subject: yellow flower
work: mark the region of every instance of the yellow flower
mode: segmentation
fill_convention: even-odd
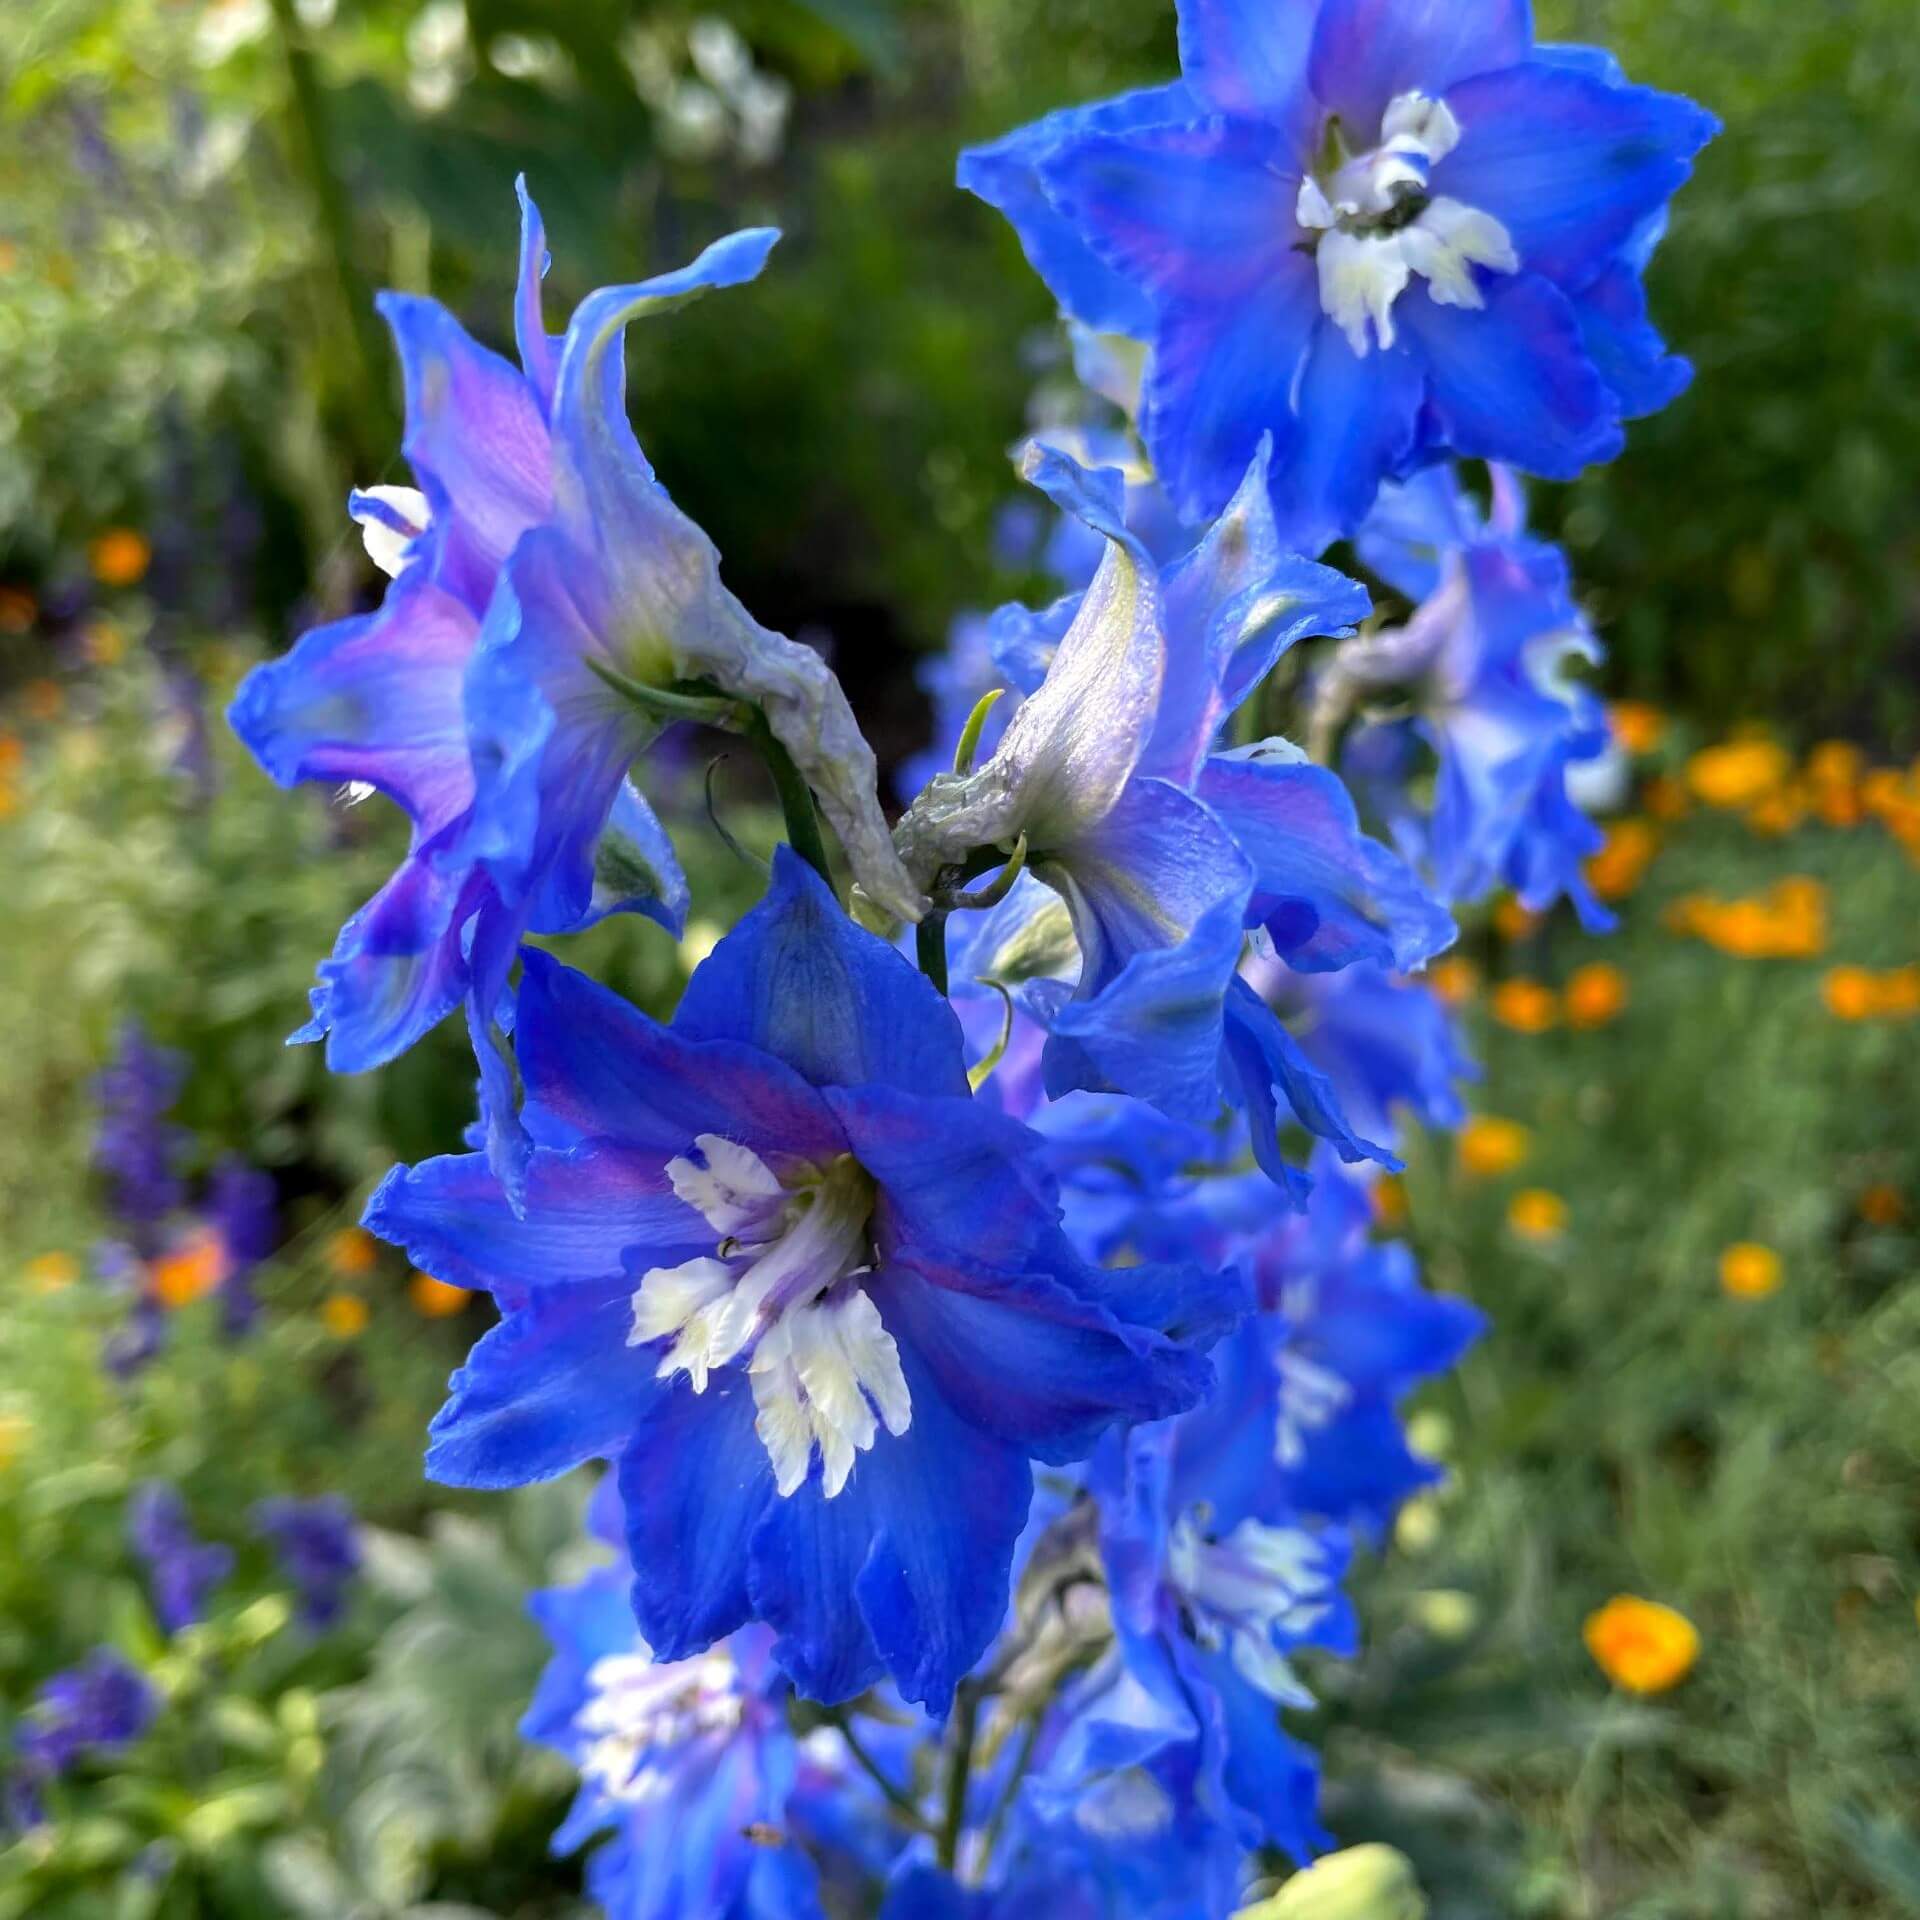
[[[416,1311],[426,1318],[448,1317],[459,1313],[472,1297],[469,1289],[446,1283],[422,1271],[415,1271],[409,1282],[409,1298]]]
[[[1619,968],[1608,962],[1598,961],[1581,966],[1569,977],[1563,996],[1568,1025],[1582,1030],[1605,1026],[1618,1017],[1628,1003],[1628,990],[1625,976]]]
[[[1589,886],[1604,900],[1623,899],[1639,887],[1658,847],[1658,833],[1651,821],[1628,817],[1607,828],[1603,848],[1587,861],[1585,871]]]
[[[1857,1203],[1860,1216],[1872,1226],[1891,1227],[1899,1225],[1906,1216],[1906,1204],[1898,1188],[1886,1183],[1876,1183],[1863,1190]]]
[[[1829,1012],[1836,1018],[1847,1021],[1860,1021],[1870,1018],[1877,1008],[1878,984],[1871,971],[1858,966],[1844,965],[1832,968],[1824,976],[1821,985],[1822,998]]]
[[[125,655],[126,643],[124,633],[113,621],[98,618],[87,625],[81,635],[82,650],[91,665],[106,668],[118,664]]]
[[[1647,755],[1658,746],[1666,731],[1666,717],[1658,708],[1644,702],[1620,701],[1609,705],[1608,716],[1613,738],[1625,752],[1635,755]]]
[[[1531,1136],[1528,1130],[1517,1122],[1491,1115],[1474,1115],[1460,1130],[1457,1141],[1458,1160],[1462,1170],[1471,1176],[1498,1177],[1514,1171],[1525,1161],[1531,1151]]]
[[[1568,1218],[1567,1203],[1557,1194],[1544,1188],[1527,1188],[1513,1194],[1507,1210],[1508,1225],[1519,1237],[1541,1243],[1557,1240],[1565,1230]]]
[[[194,1230],[154,1261],[149,1270],[149,1284],[156,1300],[170,1310],[176,1310],[206,1296],[218,1287],[228,1271],[228,1256],[221,1236],[209,1227]]]
[[[18,1459],[32,1433],[33,1423],[26,1415],[17,1413],[0,1414],[0,1471],[4,1471]]]
[[[1543,916],[1527,909],[1513,896],[1505,896],[1496,905],[1493,915],[1493,923],[1496,931],[1505,941],[1516,942],[1529,936],[1539,929]]]
[[[1587,1617],[1582,1634],[1588,1651],[1612,1683],[1628,1692],[1650,1695],[1668,1690],[1684,1679],[1698,1659],[1699,1632],[1683,1614],[1663,1604],[1621,1594]]]
[[[1719,1265],[1720,1283],[1725,1293],[1735,1298],[1760,1298],[1775,1293],[1781,1284],[1782,1269],[1779,1257],[1771,1248],[1755,1242],[1737,1242],[1728,1246],[1721,1255]]]
[[[1805,769],[1808,779],[1817,786],[1828,787],[1855,788],[1861,780],[1865,770],[1863,753],[1854,743],[1828,739],[1816,745],[1809,754]]]
[[[1493,1017],[1503,1025],[1519,1033],[1536,1035],[1546,1032],[1557,1024],[1559,1017],[1559,1000],[1551,989],[1536,981],[1524,978],[1515,978],[1499,983],[1491,997],[1490,1006]]]
[[[1470,1000],[1479,985],[1479,971],[1472,961],[1463,956],[1449,955],[1435,962],[1425,975],[1426,980],[1438,998],[1447,1006],[1458,1007]]]
[[[78,1264],[70,1253],[56,1250],[40,1254],[26,1264],[25,1275],[28,1284],[38,1293],[49,1294],[60,1291],[71,1285],[78,1277]]]
[[[365,1301],[357,1295],[346,1293],[335,1293],[325,1298],[321,1308],[321,1320],[327,1332],[339,1339],[346,1340],[355,1338],[365,1331],[370,1319],[369,1309]]]
[[[1687,779],[1694,796],[1710,806],[1736,810],[1748,808],[1782,785],[1789,777],[1793,766],[1783,747],[1766,739],[1747,739],[1730,742],[1698,752],[1687,764]]]
[[[1408,1204],[1404,1184],[1397,1175],[1385,1174],[1376,1179],[1369,1191],[1372,1214],[1376,1222],[1385,1227],[1391,1228],[1403,1225],[1408,1217]]]
[[[103,585],[114,588],[130,587],[136,583],[147,573],[152,551],[146,538],[133,529],[121,527],[110,529],[93,540],[89,547],[89,562],[95,578]]]
[[[378,1244],[370,1234],[360,1227],[349,1227],[334,1233],[326,1242],[323,1258],[330,1271],[341,1278],[358,1278],[372,1271],[377,1261]]]

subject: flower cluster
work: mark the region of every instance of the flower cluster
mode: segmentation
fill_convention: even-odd
[[[1518,0],[1180,0],[1181,81],[1049,118],[962,158],[961,182],[1006,213],[1073,330],[1083,417],[1022,449],[1020,470],[1049,504],[1021,522],[1065,597],[962,621],[952,656],[928,671],[941,729],[891,827],[848,700],[820,657],[756,623],[645,459],[624,411],[626,327],[761,272],[776,235],[735,233],[677,272],[589,295],[557,338],[542,316],[543,227],[524,191],[516,365],[421,297],[384,300],[406,378],[408,487],[371,487],[348,504],[389,584],[378,610],[316,631],[243,685],[231,718],[270,776],[390,795],[413,823],[401,868],[344,926],[303,1028],[342,1070],[379,1065],[464,1006],[479,1059],[482,1115],[465,1151],[394,1169],[365,1216],[422,1271],[498,1305],[433,1425],[427,1470],[450,1484],[499,1489],[607,1462],[595,1526],[616,1562],[534,1602],[556,1652],[526,1725],[582,1774],[563,1847],[605,1832],[589,1884],[615,1916],[828,1912],[1217,1916],[1235,1906],[1271,1849],[1302,1862],[1324,1845],[1313,1750],[1281,1714],[1311,1709],[1310,1663],[1356,1650],[1345,1568],[1440,1471],[1408,1444],[1399,1409],[1479,1335],[1475,1309],[1424,1289],[1410,1250],[1376,1235],[1401,1129],[1460,1125],[1466,1060],[1444,995],[1417,977],[1494,889],[1607,924],[1586,876],[1613,738],[1583,675],[1600,654],[1557,549],[1525,531],[1519,473],[1567,478],[1686,384],[1649,322],[1640,279],[1710,117],[1628,81],[1603,52],[1537,45]],[[662,1022],[531,944],[625,910],[680,930],[690,894],[666,823],[642,791],[655,741],[693,723],[741,733],[764,759],[787,824],[761,901],[709,951]],[[1381,597],[1324,562],[1342,537]]]

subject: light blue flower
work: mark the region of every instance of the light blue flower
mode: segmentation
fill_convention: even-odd
[[[1200,522],[1226,505],[1263,433],[1274,438],[1273,495],[1288,542],[1310,555],[1360,524],[1381,482],[1444,452],[1499,459],[1560,479],[1620,451],[1622,416],[1664,404],[1686,379],[1648,326],[1639,280],[1666,206],[1717,123],[1689,102],[1626,83],[1615,64],[1585,49],[1535,47],[1526,0],[1302,0],[1179,0],[1183,83],[1059,113],[961,159],[960,182],[1003,210],[1065,312],[1090,327],[1130,333],[1151,344],[1143,426],[1157,472],[1185,516]]]

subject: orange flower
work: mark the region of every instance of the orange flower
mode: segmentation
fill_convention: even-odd
[[[1791,876],[1777,883],[1766,895],[1723,902],[1706,895],[1688,895],[1672,903],[1665,923],[1676,932],[1694,934],[1725,953],[1744,958],[1812,958],[1825,948],[1827,933],[1825,888],[1807,876]]]
[[[1791,772],[1791,762],[1784,749],[1772,741],[1756,738],[1730,742],[1698,752],[1687,764],[1687,779],[1694,796],[1710,806],[1736,810],[1748,808],[1785,783]]]
[[[1821,986],[1822,998],[1829,1012],[1843,1021],[1860,1021],[1871,1017],[1877,1006],[1878,984],[1870,970],[1856,966],[1844,965],[1832,968],[1824,976]]]
[[[1558,1194],[1544,1188],[1527,1188],[1513,1194],[1507,1209],[1507,1224],[1519,1237],[1541,1243],[1557,1240],[1565,1230],[1568,1218],[1568,1206]]]
[[[1490,1115],[1474,1115],[1461,1128],[1457,1140],[1457,1156],[1462,1172],[1479,1177],[1498,1177],[1514,1171],[1527,1159],[1531,1149],[1531,1136],[1527,1128],[1514,1121]]]
[[[149,1281],[154,1297],[165,1307],[174,1311],[202,1298],[218,1287],[228,1272],[228,1257],[222,1237],[212,1227],[198,1227],[150,1264]]]
[[[0,732],[0,780],[13,780],[23,771],[26,756],[24,744],[16,734]]]
[[[151,557],[150,543],[140,533],[130,528],[120,527],[107,530],[89,544],[89,562],[94,576],[101,584],[111,588],[124,588],[136,584],[147,572]]]
[[[1658,708],[1644,702],[1618,701],[1608,707],[1608,717],[1613,738],[1625,752],[1635,755],[1650,754],[1660,743],[1666,731],[1666,717]]]
[[[1471,960],[1459,955],[1450,955],[1436,961],[1428,970],[1425,977],[1436,996],[1448,1007],[1459,1007],[1471,999],[1479,983],[1479,970]]]
[[[1751,830],[1768,838],[1781,838],[1795,831],[1803,823],[1806,816],[1806,797],[1796,786],[1787,786],[1763,798],[1746,813],[1746,821]]]
[[[79,1268],[72,1254],[56,1250],[38,1255],[26,1264],[25,1278],[29,1286],[38,1293],[49,1294],[63,1290],[77,1280]]]
[[[1719,1275],[1722,1288],[1730,1296],[1738,1298],[1763,1298],[1777,1291],[1781,1283],[1782,1271],[1779,1256],[1769,1247],[1755,1242],[1736,1242],[1725,1249],[1720,1257]]]
[[[1907,1215],[1905,1202],[1898,1188],[1886,1183],[1876,1183],[1863,1190],[1857,1203],[1860,1216],[1870,1225],[1887,1228],[1899,1225]]]
[[[1509,942],[1517,942],[1536,932],[1542,923],[1543,916],[1527,909],[1513,896],[1505,896],[1497,904],[1493,913],[1493,924],[1500,937]]]
[[[1408,1204],[1404,1184],[1398,1176],[1386,1173],[1374,1181],[1369,1191],[1372,1214],[1376,1222],[1384,1227],[1393,1228],[1403,1225],[1408,1218]]]
[[[372,1271],[378,1260],[378,1242],[361,1227],[348,1227],[333,1234],[326,1243],[323,1257],[328,1269],[341,1278],[357,1278]]]
[[[422,1271],[415,1271],[409,1281],[409,1298],[416,1311],[426,1318],[448,1317],[459,1313],[472,1297],[469,1289],[446,1283]]]
[[[338,1292],[328,1296],[322,1303],[321,1312],[322,1323],[328,1333],[341,1340],[354,1339],[365,1331],[371,1317],[365,1300],[354,1294]]]
[[[1819,787],[1837,787],[1852,789],[1858,785],[1865,771],[1863,753],[1854,743],[1838,740],[1827,740],[1816,745],[1808,755],[1805,771],[1809,780]]]
[[[1920,1014],[1920,965],[1909,965],[1881,975],[1877,983],[1877,1010],[1882,1018],[1905,1019]]]
[[[34,595],[22,587],[0,587],[0,631],[16,634],[23,634],[31,629],[38,614],[38,605]]]
[[[1581,1029],[1591,1029],[1606,1025],[1618,1017],[1628,1002],[1628,990],[1625,976],[1618,967],[1603,961],[1584,964],[1570,976],[1564,991],[1564,1003],[1568,1025]]]
[[[1622,1594],[1588,1616],[1583,1628],[1584,1645],[1612,1684],[1637,1695],[1667,1691],[1684,1679],[1696,1663],[1700,1645],[1698,1631],[1684,1615],[1666,1605]]]
[[[1501,1024],[1519,1033],[1537,1035],[1547,1031],[1557,1024],[1559,1017],[1559,1001],[1553,990],[1538,982],[1524,977],[1502,981],[1494,990],[1490,1002],[1492,1014]]]
[[[1672,821],[1685,817],[1691,807],[1684,784],[1674,776],[1662,774],[1650,779],[1644,788],[1642,798],[1647,812],[1657,820]]]
[[[1638,889],[1658,847],[1658,832],[1650,821],[1628,817],[1606,828],[1604,846],[1586,862],[1586,878],[1596,894],[1604,900],[1620,900]]]
[[[41,677],[29,682],[23,687],[21,695],[23,705],[30,718],[42,723],[49,723],[58,718],[64,705],[64,693],[58,681],[47,677]]]

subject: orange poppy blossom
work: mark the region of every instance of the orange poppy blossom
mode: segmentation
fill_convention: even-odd
[[[1457,1134],[1456,1153],[1462,1171],[1475,1177],[1494,1178],[1512,1172],[1525,1162],[1531,1152],[1532,1136],[1526,1127],[1511,1120],[1491,1115],[1473,1115]]]
[[[124,588],[136,584],[147,572],[151,558],[151,548],[146,538],[134,529],[118,527],[103,532],[89,543],[89,564],[96,580],[109,588]]]
[[[1693,795],[1707,805],[1729,810],[1745,810],[1784,784],[1791,775],[1792,763],[1784,748],[1764,737],[1732,741],[1697,752],[1686,764],[1687,783]]]
[[[1593,1029],[1609,1024],[1623,1012],[1628,1002],[1628,989],[1625,974],[1616,966],[1604,960],[1581,965],[1569,978],[1562,996],[1567,1025],[1577,1029]]]
[[[1536,1242],[1551,1242],[1561,1237],[1569,1220],[1566,1202],[1557,1194],[1545,1188],[1526,1188],[1514,1194],[1508,1204],[1507,1221],[1511,1230],[1521,1238]]]
[[[415,1310],[426,1318],[448,1318],[462,1311],[472,1297],[471,1290],[444,1282],[423,1271],[415,1271],[409,1279],[409,1299]]]
[[[1669,1606],[1629,1595],[1618,1595],[1586,1618],[1582,1637],[1592,1658],[1614,1685],[1634,1695],[1664,1692],[1679,1684],[1695,1666],[1701,1646],[1698,1631],[1685,1616]]]
[[[1744,1241],[1731,1244],[1722,1253],[1719,1263],[1719,1278],[1723,1291],[1735,1298],[1764,1298],[1777,1291],[1782,1282],[1782,1265],[1778,1255],[1773,1249],[1756,1242]]]
[[[1513,1031],[1529,1035],[1537,1035],[1548,1031],[1558,1024],[1560,1013],[1559,999],[1552,989],[1533,979],[1517,977],[1498,983],[1490,997],[1490,1010],[1495,1020]]]
[[[1638,889],[1659,847],[1659,832],[1650,820],[1629,816],[1606,827],[1603,847],[1586,861],[1585,874],[1589,885],[1600,899],[1611,901],[1625,898]]]

